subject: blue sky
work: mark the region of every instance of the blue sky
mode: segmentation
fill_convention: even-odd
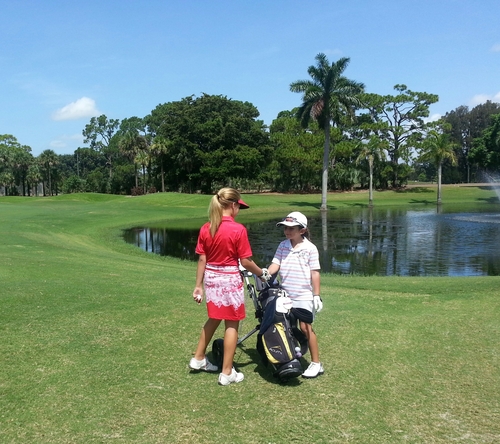
[[[83,144],[82,131],[92,116],[104,114],[110,118],[144,117],[159,104],[179,100],[190,95],[213,94],[253,103],[259,110],[261,119],[269,125],[279,112],[300,105],[301,95],[289,91],[290,82],[308,79],[307,68],[315,63],[316,54],[324,52],[332,63],[342,57],[351,58],[345,75],[366,85],[367,92],[392,95],[394,84],[404,83],[412,90],[438,94],[441,100],[430,109],[433,115],[444,114],[462,105],[472,107],[489,99],[500,103],[500,2],[496,0],[402,0],[286,1],[190,0],[134,1],[0,0],[2,23],[0,27],[0,134],[13,134],[21,144],[31,146],[34,156],[49,148],[60,154],[71,154]]]

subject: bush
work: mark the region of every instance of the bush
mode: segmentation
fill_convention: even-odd
[[[144,191],[142,187],[133,187],[131,190],[131,195],[134,196],[139,196],[144,194]]]
[[[73,193],[75,193],[84,192],[86,187],[86,181],[75,175],[70,175],[63,183],[62,188],[63,192],[68,194]]]

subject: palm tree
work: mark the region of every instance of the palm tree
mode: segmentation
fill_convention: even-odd
[[[10,180],[10,176],[7,176],[7,173],[11,174],[10,163],[10,156],[8,151],[8,147],[3,144],[0,135],[0,185],[4,186],[4,195],[8,195],[8,190],[6,185]]]
[[[0,171],[1,171],[7,167],[9,160],[9,154],[7,150],[7,147],[0,145]]]
[[[147,149],[147,142],[146,138],[138,133],[137,130],[133,129],[126,132],[120,139],[119,144],[119,148],[122,154],[130,160],[134,162],[135,176],[135,186],[138,187],[138,181],[137,164],[135,161],[136,156],[143,150]]]
[[[39,169],[39,167],[36,163],[32,163],[29,167],[27,172],[26,179],[29,185],[32,189],[32,195],[37,196],[38,196],[38,185],[42,180],[42,175]]]
[[[450,135],[435,129],[429,131],[425,139],[424,139],[419,160],[432,162],[436,166],[438,175],[437,204],[440,205],[442,201],[441,196],[441,187],[442,165],[445,159],[449,159],[452,165],[456,165],[457,161],[454,150],[457,146],[455,143],[450,141]]]
[[[47,149],[42,152],[39,156],[40,163],[44,168],[47,173],[48,177],[49,194],[53,196],[52,183],[52,179],[51,181],[52,176],[51,172],[53,167],[59,163],[59,159],[57,154],[53,150]],[[44,188],[44,196],[45,194],[45,186]]]
[[[31,152],[31,148],[27,146],[22,146],[14,150],[13,157],[13,165],[18,176],[20,180],[22,188],[22,195],[25,196],[26,194],[26,176],[29,168],[34,162],[34,158]]]
[[[0,183],[4,188],[4,195],[7,196],[9,195],[9,188],[10,188],[15,184],[15,180],[14,176],[11,172],[7,171],[0,173]]]
[[[311,118],[317,121],[320,126],[324,131],[324,145],[322,179],[322,196],[321,211],[327,210],[328,170],[329,166],[330,134],[331,124],[339,126],[345,118],[353,116],[353,108],[360,105],[359,95],[364,91],[364,84],[349,79],[342,75],[349,63],[350,58],[342,58],[330,65],[325,54],[320,53],[316,57],[317,65],[308,67],[308,73],[313,80],[302,80],[294,82],[290,85],[290,90],[294,92],[303,93],[302,104],[296,114],[306,128]]]
[[[146,177],[146,167],[148,164],[150,159],[148,153],[144,150],[140,150],[137,155],[136,155],[134,160],[135,164],[140,165],[142,166],[143,176],[143,188],[144,194],[146,194],[147,188],[146,189],[147,184]]]
[[[386,157],[384,149],[387,149],[388,145],[387,141],[383,141],[375,135],[372,135],[367,143],[362,145],[361,151],[356,160],[358,164],[363,160],[367,159],[369,167],[369,207],[373,207],[373,178],[374,160],[377,158],[383,161]]]
[[[165,192],[164,169],[164,157],[168,152],[171,145],[170,141],[168,141],[165,137],[161,136],[156,136],[150,148],[151,153],[154,158],[158,157],[158,162],[160,165],[161,170],[161,174],[162,192]]]

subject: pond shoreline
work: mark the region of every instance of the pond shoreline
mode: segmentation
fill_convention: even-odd
[[[477,211],[484,206],[471,208],[467,212],[462,206],[459,211],[445,212],[435,208],[349,208],[337,210],[334,216],[326,218],[326,225],[320,216],[309,216],[309,227],[313,241],[320,251],[322,270],[327,273],[388,276],[457,276],[500,275],[500,254],[494,246],[500,244],[500,210]],[[125,241],[151,253],[195,261],[197,257],[194,251],[199,230],[137,227],[123,232]],[[283,231],[275,228],[275,220],[245,223],[256,262],[266,264],[271,262],[276,247],[283,238]]]

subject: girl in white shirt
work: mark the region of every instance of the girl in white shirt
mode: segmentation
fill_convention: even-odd
[[[277,249],[271,264],[268,270],[271,275],[279,271],[279,275],[282,287],[286,290],[292,302],[292,312],[299,321],[302,332],[306,335],[311,355],[311,363],[302,376],[306,378],[314,378],[324,373],[323,367],[320,361],[317,337],[312,327],[315,313],[320,311],[323,306],[320,295],[320,272],[319,254],[317,248],[309,239],[306,216],[299,212],[293,212],[276,225],[284,227],[285,240],[281,242]]]

